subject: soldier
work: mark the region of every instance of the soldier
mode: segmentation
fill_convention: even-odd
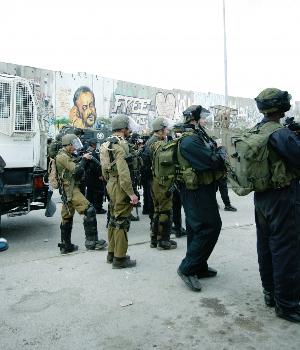
[[[52,140],[50,144],[47,148],[47,153],[49,157],[54,159],[58,153],[59,151],[62,147],[62,142],[61,144],[62,139],[62,135],[60,133],[56,135],[55,140]]]
[[[182,208],[182,204],[181,200],[180,193],[177,187],[176,187],[173,193],[173,201],[172,205],[173,211],[173,224],[172,228],[171,233],[175,235],[176,239],[187,235],[186,231],[182,226],[182,216],[181,212]],[[180,124],[175,124],[172,129],[173,139],[176,139],[180,137],[185,130],[184,125]]]
[[[60,226],[61,230],[61,243],[58,245],[62,254],[69,253],[78,250],[78,246],[71,243],[71,234],[73,223],[73,217],[76,210],[80,215],[84,215],[83,221],[85,233],[85,245],[87,249],[92,250],[105,248],[107,245],[106,241],[102,239],[98,240],[97,222],[95,209],[81,193],[78,186],[87,163],[92,156],[89,154],[84,154],[81,160],[76,164],[72,155],[73,151],[78,151],[82,146],[81,142],[77,136],[73,134],[68,134],[62,137],[62,148],[56,157],[57,174],[60,181],[60,191],[63,200],[63,204],[61,212],[62,221]]]
[[[108,263],[112,263],[112,268],[116,269],[125,268],[130,268],[136,266],[136,260],[132,260],[126,254],[128,247],[128,233],[130,226],[130,217],[133,205],[138,204],[138,198],[134,192],[129,167],[127,161],[131,161],[128,144],[126,140],[130,133],[129,117],[122,115],[118,115],[112,119],[112,127],[113,133],[101,147],[100,152],[100,157],[102,168],[102,173],[107,183],[107,190],[110,201],[109,205],[110,215],[108,226],[108,238],[109,242],[107,260]]]
[[[291,97],[288,92],[273,88],[269,88],[264,90],[255,98],[259,111],[264,114],[263,120],[256,126],[260,129],[264,128],[265,132],[269,132],[268,146],[269,152],[268,160],[270,175],[270,189],[262,192],[254,192],[255,216],[257,231],[257,247],[259,268],[266,306],[274,307],[277,316],[292,322],[300,322],[300,221],[300,187],[299,183],[300,173],[300,141],[299,134],[287,128],[280,127],[279,121],[291,107],[290,102]],[[274,123],[278,123],[278,128],[274,133]]]
[[[184,117],[187,128],[194,130],[185,136],[179,144],[178,157],[181,161],[180,167],[185,170],[182,174],[182,180],[178,184],[186,217],[187,245],[187,252],[177,271],[179,276],[190,289],[194,291],[201,291],[200,278],[216,276],[217,271],[208,267],[207,261],[213,250],[219,236],[222,224],[218,208],[216,197],[216,181],[223,176],[225,172],[223,148],[216,148],[214,143],[199,123],[201,114],[210,113],[200,105],[193,105],[183,112]]]
[[[99,149],[97,149],[97,139],[93,138],[88,141],[89,148],[87,149],[95,159],[99,161],[99,165],[95,161],[89,162],[86,172],[85,180],[86,186],[86,197],[93,205],[95,209],[97,214],[106,214],[106,210],[103,207],[104,187],[104,183],[101,170],[99,155]]]
[[[153,202],[154,210],[153,216],[151,225],[151,240],[150,247],[162,250],[174,249],[177,248],[177,243],[170,239],[171,228],[172,224],[172,193],[170,192],[168,187],[160,185],[157,178],[153,175],[151,182],[151,194]],[[151,163],[153,160],[154,152],[156,147],[163,142],[166,143],[168,131],[167,124],[162,117],[155,119],[152,125],[153,134],[146,144],[146,150],[148,150]]]

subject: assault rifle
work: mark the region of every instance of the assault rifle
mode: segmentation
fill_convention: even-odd
[[[125,157],[125,159],[129,167],[132,184],[133,189],[135,194],[138,198],[139,201],[140,199],[140,195],[137,188],[141,187],[141,182],[140,163],[141,161],[139,156],[137,155],[130,154]],[[134,206],[136,210],[137,219],[139,220],[138,204],[134,205]],[[135,161],[137,162],[137,167],[133,166]]]
[[[61,198],[63,204],[66,208],[69,214],[70,216],[71,214],[70,209],[68,203],[67,197],[63,184],[61,176],[60,176],[57,171],[57,175],[58,187]]]

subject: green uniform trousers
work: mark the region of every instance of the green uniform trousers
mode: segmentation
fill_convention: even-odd
[[[151,185],[151,193],[153,201],[154,209],[154,213],[152,225],[151,240],[170,240],[170,234],[172,218],[171,219],[172,213],[172,193],[168,192],[168,187],[160,185],[157,179],[153,177]]]
[[[109,211],[110,209],[110,219],[108,227],[108,242],[109,240],[108,251],[110,253],[114,253],[114,256],[118,258],[122,258],[126,256],[126,254],[128,247],[128,239],[127,234],[129,230],[130,224],[130,220],[129,218],[131,214],[132,208],[129,197],[121,187],[118,181],[118,176],[110,176],[107,185],[107,190],[110,200]]]
[[[62,220],[62,224],[69,222],[71,218],[73,218],[75,211],[76,210],[80,215],[84,214],[84,211],[88,208],[89,204],[89,202],[80,191],[78,187],[76,186],[75,186],[72,193],[72,197],[71,201],[68,201],[68,208],[64,205],[62,206],[61,215]]]

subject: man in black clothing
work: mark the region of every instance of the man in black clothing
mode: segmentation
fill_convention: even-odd
[[[294,125],[294,128],[281,127],[279,121],[290,108],[290,101],[291,97],[288,92],[273,88],[269,88],[262,91],[255,99],[259,110],[264,114],[264,118],[257,126],[258,130],[263,127],[267,130],[274,127],[274,123],[278,123],[278,129],[269,136],[268,143],[270,171],[270,189],[263,192],[254,192],[255,216],[257,231],[257,248],[259,268],[266,306],[275,307],[276,315],[289,321],[300,323],[300,204],[300,187],[299,183],[300,175],[300,138],[298,133],[300,126]]]
[[[206,133],[199,123],[201,114],[210,113],[202,107],[193,105],[183,112],[186,126],[193,131],[183,138],[179,145],[179,152],[188,165],[185,167],[186,179],[179,183],[179,188],[183,206],[185,211],[186,220],[187,242],[187,252],[178,269],[178,274],[188,287],[194,291],[201,291],[200,278],[216,276],[217,271],[208,267],[207,261],[211,254],[218,239],[222,224],[218,208],[216,197],[216,180],[224,176],[224,162],[225,150],[221,147],[217,148],[214,142]]]
[[[101,174],[101,166],[94,161],[90,161],[86,170],[85,175],[86,193],[86,197],[93,205],[95,209],[97,214],[105,214],[106,210],[102,207],[103,205],[104,191],[104,182],[103,178]],[[97,139],[90,139],[88,143],[88,150],[95,159],[99,161],[99,152],[97,152]]]

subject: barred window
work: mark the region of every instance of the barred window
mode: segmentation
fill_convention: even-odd
[[[15,122],[14,131],[34,131],[34,104],[32,100],[32,97],[27,87],[21,83],[16,83],[16,107]]]

